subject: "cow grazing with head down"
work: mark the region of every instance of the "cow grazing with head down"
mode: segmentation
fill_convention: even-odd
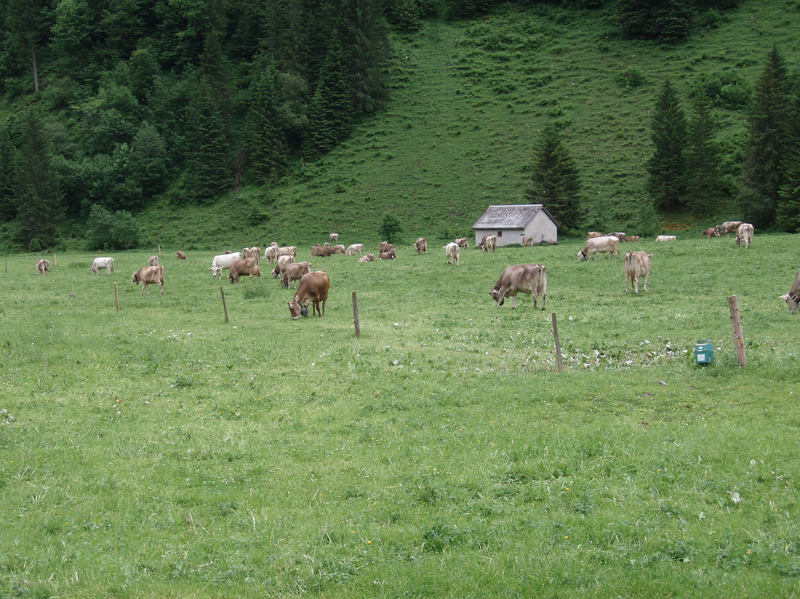
[[[350,256],[354,256],[357,251],[359,255],[363,255],[363,244],[359,243],[355,244],[351,244],[347,249],[345,253]]]
[[[726,235],[726,237],[731,233],[737,232],[740,225],[743,224],[743,221],[726,221],[721,224],[715,227],[716,234],[717,236]]]
[[[714,237],[719,237],[716,227],[709,227],[711,228],[704,229],[701,233],[701,237],[704,236],[709,238]]]
[[[739,226],[735,240],[736,246],[740,245],[743,240],[745,244],[747,250],[748,249],[754,234],[754,226],[749,223],[744,223]]]
[[[306,274],[311,272],[311,262],[296,262],[288,265],[281,279],[281,286],[285,288],[294,287],[294,281],[298,281]]]
[[[176,253],[176,259],[179,260],[186,260],[186,256],[184,252],[179,250]]]
[[[643,278],[644,291],[647,291],[647,280],[650,270],[650,259],[654,256],[643,251],[628,252],[624,257],[624,268],[626,279],[626,295],[628,292],[629,282],[633,286],[636,294],[638,295],[639,283],[640,278]]]
[[[132,282],[136,284],[142,284],[142,293],[146,291],[149,296],[148,284],[157,284],[160,289],[160,293],[163,294],[164,274],[164,269],[163,265],[157,265],[155,266],[148,266],[144,267],[138,271],[133,273],[132,278]]]
[[[295,262],[295,258],[288,255],[280,256],[279,255],[276,266],[273,270],[272,273],[275,278],[281,277],[286,270],[289,265]]]
[[[114,262],[113,258],[109,257],[98,257],[94,259],[92,266],[89,270],[94,274],[99,274],[99,270],[104,269],[108,270],[108,274],[112,274],[114,271]]]
[[[497,302],[496,307],[503,305],[505,297],[512,296],[512,309],[515,308],[516,296],[519,293],[532,294],[534,309],[537,309],[537,299],[541,294],[543,303],[542,310],[546,310],[546,267],[539,264],[520,264],[506,267],[489,295]]]
[[[494,235],[485,234],[482,238],[479,244],[481,248],[482,252],[488,252],[490,249],[494,254],[496,246],[497,237]]]
[[[307,307],[310,302],[312,305],[312,315],[317,314],[321,317],[324,316],[326,302],[330,286],[330,281],[329,277],[325,271],[316,271],[304,275],[301,279],[296,293],[293,299],[288,304],[292,319],[296,319],[301,315],[307,318],[308,314]],[[320,302],[322,307],[320,312]]]
[[[241,277],[248,276],[251,281],[254,275],[260,279],[260,268],[259,264],[260,250],[259,255],[255,257],[244,258],[237,260],[231,265],[228,276],[230,283],[237,283]]]
[[[212,260],[212,265],[210,268],[214,277],[219,278],[222,270],[229,269],[233,263],[241,258],[241,254],[237,252],[235,253],[228,253],[214,256]]]
[[[579,261],[588,260],[597,253],[602,253],[609,252],[609,258],[619,256],[618,244],[620,239],[614,236],[604,236],[588,239],[583,248],[578,254]]]
[[[331,242],[335,243],[338,242],[339,236],[339,234],[337,233],[329,233],[329,237],[330,241]]]
[[[788,293],[779,297],[785,300],[789,308],[791,314],[795,314],[800,304],[800,270],[799,268],[795,279]]]
[[[148,265],[153,266],[158,266],[159,264],[159,257],[156,255],[152,255],[148,260]]]
[[[36,263],[36,274],[47,275],[49,271],[50,262],[46,259],[39,259]]]
[[[451,265],[451,260],[455,265],[459,265],[460,261],[460,247],[456,242],[452,242],[442,247],[445,251],[447,263]]]
[[[425,237],[421,237],[416,240],[414,244],[414,248],[417,254],[420,255],[424,253],[427,254],[427,241]]]

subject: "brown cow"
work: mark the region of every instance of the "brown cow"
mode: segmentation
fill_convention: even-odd
[[[485,234],[482,238],[479,244],[481,248],[482,252],[488,252],[490,249],[494,254],[496,246],[497,237],[494,235]]]
[[[394,249],[393,248],[389,250],[388,251],[379,253],[378,259],[381,260],[392,260],[396,259],[396,257]]]
[[[726,238],[730,232],[737,232],[740,225],[743,224],[743,221],[726,221],[721,224],[716,226],[715,229],[717,236],[726,235]]]
[[[184,252],[179,250],[179,251],[176,252],[176,259],[179,260],[186,260],[186,257]]]
[[[278,256],[279,247],[276,242],[272,242],[270,246],[265,249],[264,258],[270,263],[276,260]]]
[[[468,238],[464,237],[466,238],[459,238],[454,241],[460,248],[468,249],[469,247],[469,243]]]
[[[799,269],[796,277],[788,293],[781,296],[780,297],[785,300],[789,308],[791,314],[795,314],[800,304],[800,270]]]
[[[627,236],[627,235],[622,239],[619,241],[627,243],[632,242],[639,242],[640,238],[641,237],[637,235],[633,236]]]
[[[534,241],[532,236],[524,236],[522,241],[522,245],[525,247],[531,247],[534,245]]]
[[[596,252],[610,252],[610,257],[614,257],[619,255],[618,245],[619,241],[617,237],[613,236],[605,236],[588,239],[583,248],[578,255],[579,261],[586,259],[589,260]]]
[[[288,289],[290,286],[294,286],[294,281],[300,280],[304,275],[311,272],[311,262],[300,262],[298,263],[292,263],[288,265],[281,280],[281,286]]]
[[[312,315],[317,314],[321,317],[324,316],[326,302],[328,295],[330,285],[330,281],[329,277],[325,271],[316,271],[304,275],[301,279],[296,293],[293,299],[288,304],[292,319],[297,319],[300,315],[308,317],[307,305],[312,302]],[[320,312],[320,301],[322,304],[322,308]]]
[[[46,259],[39,259],[36,263],[36,274],[47,275],[49,271],[50,262]]]
[[[414,244],[414,248],[417,254],[420,255],[427,252],[427,241],[425,237],[421,237],[416,240]]]
[[[146,289],[149,296],[148,284],[158,284],[160,289],[160,293],[163,294],[164,274],[164,269],[163,265],[158,265],[156,266],[147,266],[132,274],[132,282],[138,284],[143,284],[142,291],[143,293]]]
[[[706,229],[705,229],[701,232],[701,236],[705,236],[709,238],[713,237],[717,237],[721,236],[717,233],[716,227],[711,227]]]
[[[625,255],[623,260],[626,279],[626,293],[627,295],[630,282],[633,286],[636,294],[638,295],[639,281],[643,276],[644,287],[644,291],[647,291],[647,280],[650,270],[650,259],[654,256],[643,251],[630,252]]]
[[[384,241],[379,244],[379,254],[382,253],[390,251],[395,249],[395,245],[393,243],[389,243],[389,242]]]
[[[520,293],[532,294],[534,309],[537,309],[537,298],[541,294],[543,303],[542,310],[546,310],[546,267],[539,264],[520,264],[506,267],[490,294],[493,299],[497,302],[496,307],[503,305],[506,296],[512,297],[512,309],[515,309],[516,295]]]
[[[230,283],[235,283],[239,281],[240,277],[248,275],[251,281],[254,275],[260,279],[259,257],[249,257],[236,260],[231,266],[229,272],[229,279]]]
[[[318,243],[311,247],[311,257],[330,257],[334,252],[334,248],[330,247],[327,243],[321,247]]]
[[[587,239],[590,239],[604,236],[604,233],[603,233],[599,231],[591,231],[587,233]]]
[[[159,257],[156,255],[152,255],[148,260],[148,264],[151,266],[158,266],[159,264]]]
[[[329,238],[331,242],[337,242],[339,238],[339,234],[337,233],[329,233]]]
[[[374,262],[376,259],[374,254],[367,254],[360,257],[359,260],[360,263]]]

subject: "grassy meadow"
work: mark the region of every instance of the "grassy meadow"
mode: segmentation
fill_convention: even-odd
[[[557,125],[580,175],[588,230],[624,230],[639,235],[652,225],[641,208],[645,197],[646,163],[652,154],[651,121],[657,93],[668,77],[679,94],[687,116],[692,114],[689,92],[703,81],[712,98],[717,142],[731,190],[728,200],[711,211],[718,216],[701,223],[692,214],[664,218],[665,230],[680,230],[696,224],[706,226],[743,217],[734,201],[746,140],[746,107],[773,44],[777,44],[791,73],[800,68],[800,11],[796,0],[750,0],[725,13],[714,28],[698,29],[686,43],[671,45],[623,39],[610,13],[600,10],[571,10],[541,3],[529,8],[507,8],[473,21],[426,22],[418,33],[393,36],[394,60],[389,73],[390,97],[384,110],[358,125],[346,141],[318,160],[289,165],[286,179],[265,188],[247,187],[216,204],[189,209],[163,202],[138,216],[148,243],[205,249],[230,243],[230,239],[275,239],[282,243],[313,242],[333,231],[365,240],[375,238],[383,215],[391,213],[401,219],[407,244],[419,236],[464,237],[489,204],[525,203],[531,153],[545,125]]]
[[[791,596],[800,587],[800,468],[797,337],[798,319],[777,296],[787,291],[798,269],[796,235],[756,235],[750,250],[735,247],[732,238],[704,240],[698,235],[662,245],[649,240],[624,247],[654,253],[648,291],[625,295],[621,259],[577,262],[582,240],[534,248],[508,247],[491,254],[465,249],[461,266],[446,265],[441,241],[429,237],[430,254],[417,257],[409,246],[399,248],[397,261],[361,264],[346,255],[312,260],[332,277],[325,318],[290,319],[286,303],[292,294],[268,275],[234,285],[210,277],[211,251],[188,251],[186,262],[174,261],[174,248],[164,248],[165,293],[144,295],[129,279],[153,251],[115,252],[115,274],[90,275],[91,254],[61,253],[47,278],[32,274],[36,255],[0,257],[0,446],[0,597],[534,597]],[[496,309],[488,294],[505,265],[536,261],[548,266],[547,311],[534,311],[529,295]],[[749,365],[736,365],[727,296],[738,295]],[[693,345],[706,337],[716,345],[714,365],[694,365]],[[551,314],[556,313],[566,370],[556,371]],[[353,332],[352,293],[357,292],[362,336]],[[223,285],[230,321],[225,323],[219,286]],[[115,308],[114,283],[119,287],[119,313]]]

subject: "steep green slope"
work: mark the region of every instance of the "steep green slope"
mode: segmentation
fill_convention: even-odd
[[[689,42],[675,46],[619,39],[616,25],[601,11],[575,11],[539,6],[527,10],[509,9],[476,21],[453,23],[428,22],[417,35],[395,38],[391,101],[380,115],[359,125],[349,140],[317,162],[302,164],[279,186],[269,190],[248,189],[216,206],[183,212],[163,205],[142,215],[153,242],[208,245],[269,242],[305,243],[321,240],[330,231],[338,231],[346,241],[376,241],[378,225],[386,212],[399,216],[408,240],[420,235],[443,238],[465,233],[490,203],[525,202],[526,170],[531,150],[542,127],[552,122],[561,128],[567,146],[581,173],[588,225],[638,230],[647,226],[643,209],[645,165],[650,155],[650,121],[655,95],[664,78],[671,78],[689,112],[689,91],[704,77],[719,101],[714,111],[726,174],[735,183],[745,139],[745,101],[772,45],[777,43],[792,71],[800,58],[800,11],[795,1],[747,2],[712,28],[697,32]],[[722,216],[737,212],[732,199],[718,210]]]

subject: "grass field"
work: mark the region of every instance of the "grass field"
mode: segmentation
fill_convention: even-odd
[[[49,277],[33,275],[34,255],[0,257],[0,417],[0,597],[248,597],[313,595],[323,597],[649,597],[792,596],[800,583],[800,527],[797,317],[777,297],[788,290],[798,268],[796,235],[756,236],[749,251],[726,239],[680,239],[675,244],[635,243],[654,254],[648,292],[625,295],[621,259],[577,263],[578,241],[537,248],[505,247],[491,255],[467,249],[460,267],[446,265],[440,243],[431,239],[429,256],[400,247],[397,261],[363,264],[343,255],[313,261],[330,274],[332,286],[325,317],[291,321],[286,303],[292,294],[268,276],[234,285],[213,280],[208,269],[213,252],[193,251],[180,263],[164,248],[165,294],[142,295],[129,277],[152,252],[115,253],[116,273],[90,275],[91,254],[59,254]],[[533,311],[529,296],[519,296],[516,310],[495,307],[488,294],[505,265],[540,261],[548,270],[547,311]],[[727,296],[739,298],[749,365],[740,369],[734,355]],[[717,349],[713,366],[696,366],[691,349],[700,338],[710,338]],[[556,372],[550,312],[557,314],[566,370]],[[357,292],[362,337],[353,333],[352,293]],[[224,288],[230,322],[224,322],[220,285]],[[115,308],[114,281],[119,285],[119,313]]]

